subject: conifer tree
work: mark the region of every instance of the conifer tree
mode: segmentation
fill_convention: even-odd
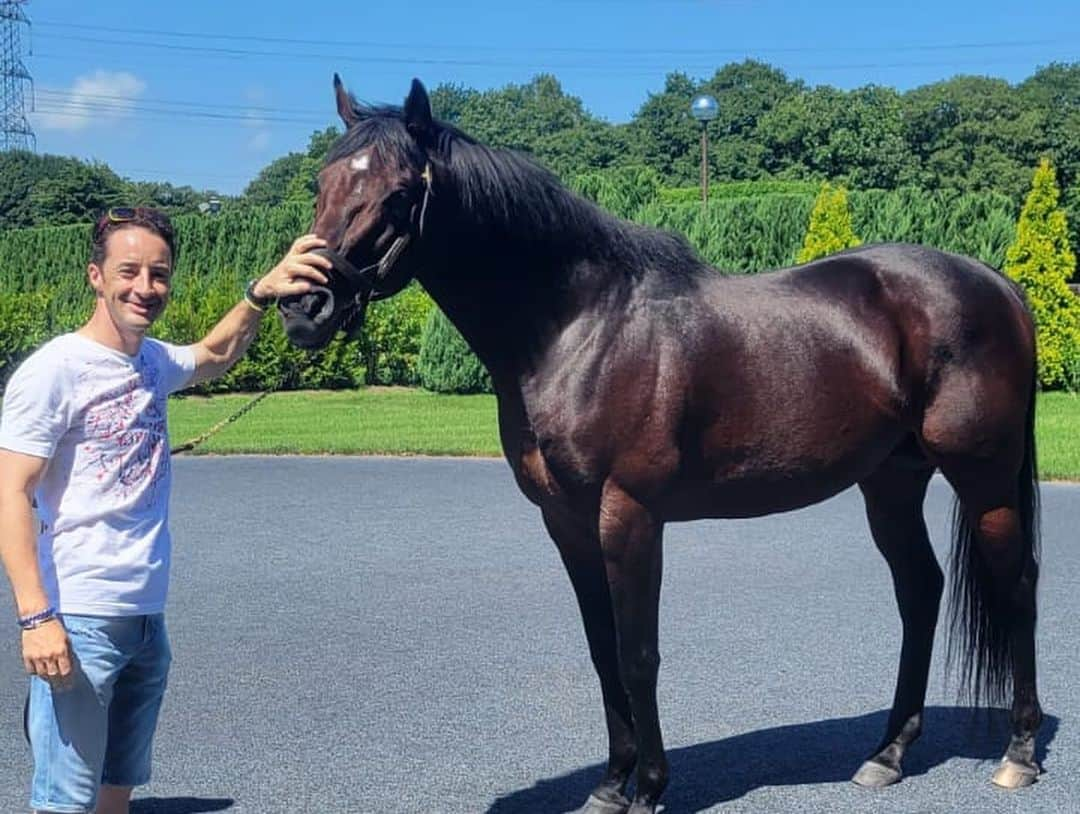
[[[833,187],[826,181],[818,193],[810,218],[810,223],[802,248],[797,256],[797,262],[804,263],[859,245],[863,242],[856,236],[852,228],[850,211],[847,199],[847,191],[842,187]]]
[[[487,370],[475,355],[455,327],[438,308],[432,308],[422,335],[418,366],[421,385],[426,389],[441,393],[464,393],[493,392],[492,384]]]
[[[1076,258],[1069,244],[1066,216],[1059,204],[1060,193],[1055,172],[1045,157],[1035,171],[1032,185],[1019,218],[1016,241],[1007,250],[1005,270],[1008,276],[1023,287],[1036,321],[1038,354],[1039,380],[1044,387],[1051,388],[1077,384],[1074,380],[1080,361],[1080,299],[1070,290],[1067,281],[1076,269]]]

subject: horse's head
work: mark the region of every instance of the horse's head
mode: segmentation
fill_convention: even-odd
[[[334,264],[326,286],[315,286],[309,293],[281,299],[279,309],[287,336],[294,344],[308,348],[323,348],[340,328],[352,336],[362,325],[368,300],[389,297],[403,289],[416,274],[416,247],[423,231],[433,181],[427,152],[435,131],[429,100],[423,85],[415,79],[403,108],[361,108],[335,75],[334,83],[338,112],[346,126],[346,132],[331,150],[319,177],[319,189],[312,232],[326,240],[329,249],[323,251]]]

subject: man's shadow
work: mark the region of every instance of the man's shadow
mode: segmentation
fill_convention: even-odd
[[[150,797],[132,800],[130,810],[131,814],[204,814],[208,812],[218,812],[231,808],[234,804],[234,800],[227,798],[201,798],[185,797],[163,798]]]
[[[741,797],[760,787],[847,782],[883,735],[889,712],[885,710],[869,714],[766,729],[668,751],[672,781],[663,798],[666,814],[706,809]],[[926,707],[922,736],[904,760],[905,777],[917,776],[954,757],[999,761],[1010,736],[1006,710],[985,711],[966,707]],[[596,764],[509,794],[494,801],[486,814],[525,814],[538,811],[563,812],[578,808],[601,777],[605,765]],[[1058,718],[1046,715],[1037,739],[1036,758],[1042,765],[1058,727]]]

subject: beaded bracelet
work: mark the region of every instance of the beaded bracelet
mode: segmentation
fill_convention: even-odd
[[[28,616],[20,617],[17,620],[19,627],[23,630],[31,630],[37,628],[56,617],[56,612],[55,608],[51,606],[42,611]]]

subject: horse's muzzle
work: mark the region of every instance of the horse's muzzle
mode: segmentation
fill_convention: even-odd
[[[311,349],[322,347],[333,334],[336,324],[335,318],[339,309],[339,299],[330,287],[313,285],[311,290],[303,294],[284,298],[278,301],[278,308],[289,340],[300,347]]]

